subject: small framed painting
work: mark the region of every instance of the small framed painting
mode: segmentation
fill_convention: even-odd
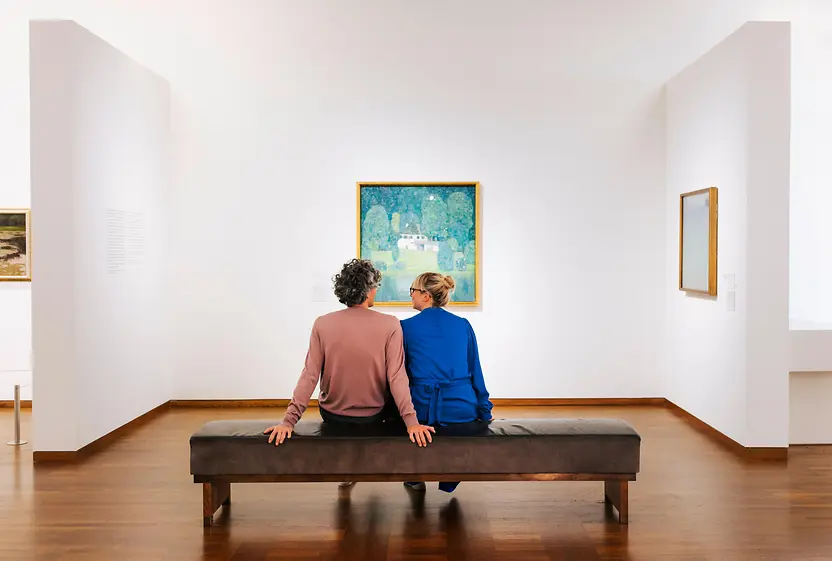
[[[0,209],[0,281],[31,281],[31,254],[30,231],[30,211],[26,209]]]
[[[357,183],[357,253],[359,258],[371,260],[382,273],[382,283],[376,296],[376,306],[409,306],[411,302],[409,289],[416,277],[424,272],[435,272],[453,276],[456,286],[448,306],[478,306],[480,301],[480,218],[479,182],[452,183]]]
[[[718,200],[718,192],[716,186],[680,195],[680,244],[679,267],[679,289],[688,292],[713,296],[717,296],[717,282]]]

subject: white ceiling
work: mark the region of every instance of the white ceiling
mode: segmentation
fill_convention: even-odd
[[[506,79],[543,73],[561,73],[569,77],[660,85],[744,23],[753,19],[832,18],[832,0],[421,0],[140,0],[21,0],[0,8],[20,16],[74,19],[175,83],[178,75],[224,72],[230,79],[253,79],[300,66],[311,72],[346,72],[368,64],[401,73],[416,60],[423,68],[426,61],[443,60],[443,67],[455,66],[462,77],[470,70],[490,69]],[[213,60],[209,67],[205,54]]]

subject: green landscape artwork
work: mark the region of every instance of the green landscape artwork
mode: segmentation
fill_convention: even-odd
[[[0,209],[0,281],[31,281],[29,247],[29,211],[16,209]]]
[[[358,251],[361,258],[371,260],[382,273],[383,279],[376,297],[376,305],[407,305],[411,302],[409,288],[416,277],[423,272],[437,272],[454,277],[456,286],[449,305],[479,305],[479,264],[478,183],[403,184],[358,183]]]

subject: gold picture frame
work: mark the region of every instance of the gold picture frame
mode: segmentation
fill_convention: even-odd
[[[718,188],[712,187],[681,194],[680,199],[679,267],[679,290],[686,292],[716,297],[718,290],[717,275],[718,253]]]
[[[482,290],[481,263],[481,217],[480,182],[356,182],[356,257],[373,260],[381,270],[383,279],[376,296],[375,306],[410,306],[409,287],[419,273],[436,272],[453,276],[456,282],[456,288],[447,306],[480,306]],[[422,206],[433,200],[431,218],[423,221]],[[386,220],[389,224],[386,239],[384,233]],[[368,214],[374,206],[374,217]]]
[[[31,282],[31,209],[23,208],[0,208],[0,282]]]

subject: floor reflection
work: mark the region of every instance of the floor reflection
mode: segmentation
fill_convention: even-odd
[[[353,501],[349,498],[340,498],[337,502],[335,521],[335,528],[343,534],[331,559],[386,559],[386,541],[381,538],[388,532],[384,531],[384,517],[383,508],[378,498],[373,496],[360,508],[353,509]]]
[[[496,560],[602,559],[604,551],[612,549],[618,552],[616,559],[627,560],[627,528],[616,525],[614,513],[610,512],[606,522],[586,527],[554,505],[550,520],[530,524],[516,515],[524,500],[492,513],[476,498],[447,495],[429,485],[427,493],[383,483],[371,488],[357,484],[358,489],[347,493],[335,488],[330,489],[332,509],[329,517],[317,518],[310,523],[309,513],[318,509],[298,501],[291,507],[297,516],[264,501],[259,503],[247,502],[235,520],[233,506],[219,511],[213,527],[205,530],[202,560],[258,561],[282,559],[373,560],[403,559]],[[320,492],[309,498],[320,506]],[[263,523],[270,515],[271,521]]]
[[[682,559],[724,559],[781,558],[784,551],[792,558],[821,559],[832,549],[827,521],[819,511],[827,504],[832,476],[829,466],[830,447],[791,450],[788,464],[739,463],[722,448],[701,437],[664,410],[631,408],[617,412],[645,433],[644,472],[631,489],[631,525],[619,526],[612,506],[602,504],[603,485],[592,482],[548,483],[465,482],[450,496],[430,482],[426,493],[411,493],[399,483],[358,483],[349,502],[340,502],[336,484],[234,484],[232,507],[218,511],[212,528],[204,529],[201,522],[202,489],[189,475],[186,441],[195,429],[218,414],[214,411],[172,411],[83,461],[73,464],[32,463],[31,446],[0,448],[0,519],[4,527],[0,558],[18,561],[157,561],[317,559],[405,560],[450,559],[499,561],[572,559],[653,561],[664,556]],[[249,410],[223,410],[223,418],[257,418],[263,413]],[[0,428],[11,434],[11,416],[0,413]],[[539,415],[528,408],[511,412],[518,417]]]

